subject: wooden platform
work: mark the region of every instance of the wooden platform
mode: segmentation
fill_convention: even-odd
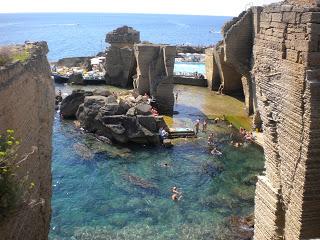
[[[169,128],[169,138],[173,139],[174,138],[187,138],[196,137],[194,130],[190,128]]]

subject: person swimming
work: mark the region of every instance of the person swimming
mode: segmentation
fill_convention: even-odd
[[[222,152],[218,151],[217,148],[214,148],[211,152],[212,156],[213,155],[219,156],[222,155]]]
[[[177,187],[174,186],[171,190],[172,194],[173,193],[171,197],[173,201],[179,201],[181,199],[182,195],[182,193],[178,191]]]

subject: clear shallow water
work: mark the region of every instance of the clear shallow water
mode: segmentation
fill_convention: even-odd
[[[225,21],[229,20],[232,17],[170,15],[138,14],[89,14],[85,13],[51,14],[0,14],[0,45],[15,43],[22,43],[27,40],[33,41],[40,40],[48,41],[50,51],[48,55],[49,61],[57,60],[64,57],[79,56],[87,56],[94,55],[105,48],[105,37],[106,33],[124,25],[128,25],[133,27],[141,32],[141,40],[157,43],[179,44],[206,45],[214,44],[221,39],[220,30]]]
[[[201,133],[197,140],[180,140],[174,142],[175,146],[171,149],[128,146],[117,147],[101,144],[88,135],[83,134],[75,128],[72,121],[60,121],[58,115],[55,120],[53,141],[54,147],[52,167],[53,179],[52,217],[50,239],[183,239],[227,239],[230,229],[228,223],[231,216],[242,216],[252,213],[253,206],[255,175],[261,172],[263,167],[263,153],[259,147],[252,145],[237,149],[229,145],[231,132],[236,135],[235,130],[229,129],[225,123],[214,124],[210,122],[209,131],[215,132],[219,141],[219,148],[223,153],[223,157],[216,157],[211,155],[207,147],[207,133]],[[205,117],[201,111],[184,104],[178,104],[175,109],[182,112],[174,118],[184,121],[177,121],[186,125],[190,124],[192,119]],[[176,186],[183,191],[183,198],[178,202],[172,202],[170,188]],[[90,150],[92,155],[85,154],[78,148],[79,144]],[[187,94],[182,94],[181,99],[188,98]],[[164,163],[168,163],[169,167],[164,167]]]

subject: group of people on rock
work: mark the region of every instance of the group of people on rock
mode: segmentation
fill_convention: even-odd
[[[239,132],[242,139],[241,141],[231,141],[231,145],[232,145],[237,148],[238,148],[244,145],[243,141],[246,142],[251,142],[255,140],[255,139],[252,132],[250,132],[245,129],[241,127],[240,126]]]
[[[248,131],[245,129],[241,127],[240,128],[239,133],[240,131],[240,133],[243,137],[245,141],[253,141],[254,139],[253,133]]]

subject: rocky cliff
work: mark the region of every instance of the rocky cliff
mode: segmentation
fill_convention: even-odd
[[[234,19],[223,28],[224,40],[214,48],[215,59],[213,65],[219,69],[220,81],[227,87],[231,81],[234,84],[241,84],[246,98],[246,102],[249,112],[255,111],[256,115],[254,119],[263,123],[264,150],[266,162],[264,175],[259,177],[256,190],[255,203],[255,239],[318,239],[320,235],[319,223],[320,219],[320,189],[319,185],[320,173],[319,151],[320,147],[320,109],[319,105],[320,77],[320,9],[318,1],[304,0],[292,0],[267,6],[263,8],[257,7],[252,8]],[[239,76],[230,74],[235,71]],[[222,68],[225,64],[230,68]]]
[[[18,159],[21,159],[24,154],[32,152],[25,162],[21,164],[16,176],[19,178],[27,176],[30,181],[34,182],[34,188],[31,192],[30,198],[21,208],[17,209],[0,223],[0,238],[8,240],[13,239],[40,240],[48,238],[49,227],[51,212],[51,138],[54,108],[54,88],[52,79],[50,77],[50,70],[46,55],[48,51],[47,44],[43,42],[31,43],[18,47],[23,49],[28,53],[28,57],[24,62],[20,61],[0,67],[0,129],[2,133],[6,129],[14,129],[16,137],[22,141],[18,151],[19,155]]]

